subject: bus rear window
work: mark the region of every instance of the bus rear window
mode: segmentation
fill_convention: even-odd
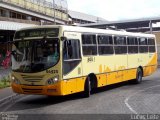
[[[45,36],[52,37],[58,37],[59,32],[59,28],[42,28],[44,29],[41,28],[39,29],[31,29],[19,31],[16,32],[14,40],[15,39],[19,39],[27,37],[41,37]]]

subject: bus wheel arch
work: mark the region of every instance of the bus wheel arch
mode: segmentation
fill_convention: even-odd
[[[97,88],[97,78],[95,74],[94,73],[90,73],[88,76],[90,79],[91,85],[91,89],[93,89]]]
[[[87,77],[85,81],[84,89],[84,93],[85,97],[89,97],[92,90],[96,88],[97,88],[97,78],[95,74],[94,73],[90,73]]]
[[[142,73],[142,78],[144,74],[143,73],[143,68],[144,67],[140,66],[136,69],[139,70],[137,69],[141,69]]]
[[[142,66],[140,66],[137,68],[136,77],[136,78],[131,81],[131,83],[136,84],[140,84],[142,81],[143,74],[143,70]]]

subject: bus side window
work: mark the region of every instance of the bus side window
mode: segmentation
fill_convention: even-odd
[[[64,40],[63,49],[63,75],[65,75],[72,71],[80,62],[81,61],[80,42],[78,39],[73,39],[65,41]]]
[[[79,59],[80,57],[80,45],[79,40],[66,40],[68,41],[64,41],[63,50],[63,56],[64,60],[71,59]]]
[[[71,58],[72,58],[72,55],[73,51],[72,53],[73,49],[72,45],[71,40],[69,40],[67,45],[68,51],[68,57]]]
[[[68,40],[64,41],[63,54],[63,56],[65,60],[68,59],[72,58],[72,49],[73,51],[71,40]]]
[[[67,59],[67,41],[64,41],[63,46],[63,59]]]

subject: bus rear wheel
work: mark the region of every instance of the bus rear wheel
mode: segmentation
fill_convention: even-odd
[[[140,84],[142,81],[143,73],[141,68],[138,68],[137,71],[136,75],[136,79],[133,80],[133,83],[136,84]]]

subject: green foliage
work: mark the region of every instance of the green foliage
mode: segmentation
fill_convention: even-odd
[[[0,81],[0,90],[1,88],[10,87],[11,82],[9,78],[9,76],[5,77],[3,77]]]

